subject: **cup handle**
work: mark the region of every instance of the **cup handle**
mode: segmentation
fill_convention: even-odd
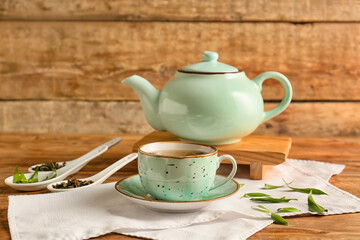
[[[223,185],[232,179],[236,173],[237,169],[237,164],[236,160],[230,155],[226,154],[225,155],[221,155],[218,159],[218,166],[220,166],[220,163],[224,160],[230,160],[232,164],[232,169],[230,173],[227,177],[227,178],[214,185],[210,190],[210,191],[215,189]]]
[[[291,101],[292,97],[292,87],[289,80],[282,74],[277,72],[273,72],[269,71],[271,72],[265,72],[257,76],[252,80],[259,88],[261,91],[263,82],[267,79],[275,79],[279,81],[282,85],[284,87],[285,93],[284,97],[278,106],[268,111],[264,112],[262,121],[260,122],[262,123],[269,120],[282,112],[287,108]]]

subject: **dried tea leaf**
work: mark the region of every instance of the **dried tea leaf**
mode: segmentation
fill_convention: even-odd
[[[52,186],[57,189],[63,189],[76,188],[86,186],[91,184],[94,182],[91,180],[84,180],[76,179],[73,179],[69,180],[65,181],[67,182],[62,182]]]
[[[49,163],[44,163],[40,165],[36,166],[31,169],[35,170],[37,166],[38,168],[39,166],[39,171],[52,171],[54,169],[56,170],[61,168],[65,166],[66,164],[66,162],[61,163],[55,162],[47,162]]]

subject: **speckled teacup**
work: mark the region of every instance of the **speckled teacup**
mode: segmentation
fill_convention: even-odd
[[[140,178],[145,190],[154,198],[159,200],[174,201],[192,201],[204,199],[209,191],[220,187],[232,179],[235,174],[237,169],[237,165],[235,160],[232,156],[228,155],[217,156],[218,151],[215,147],[193,143],[179,142],[157,142],[144,145],[139,148],[138,167]],[[230,160],[233,166],[232,170],[226,179],[214,185],[216,172],[221,162],[226,159]]]

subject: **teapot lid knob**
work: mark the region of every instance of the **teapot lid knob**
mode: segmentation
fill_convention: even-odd
[[[202,56],[203,62],[216,62],[219,56],[218,53],[210,51],[204,51],[203,53],[202,51]]]
[[[240,71],[238,69],[234,67],[217,61],[219,56],[218,53],[210,51],[204,51],[201,56],[203,61],[185,67],[180,70],[181,72],[190,73],[199,73],[197,74],[206,73],[236,73]]]

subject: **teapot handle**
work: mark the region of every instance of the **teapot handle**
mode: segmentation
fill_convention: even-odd
[[[267,121],[276,116],[282,112],[287,108],[291,101],[292,97],[292,87],[289,80],[282,74],[277,72],[273,72],[269,71],[271,72],[265,72],[257,76],[252,80],[259,88],[261,91],[263,82],[267,79],[275,79],[279,81],[282,85],[284,88],[285,92],[284,97],[278,106],[268,111],[264,112],[262,121],[261,123]]]

